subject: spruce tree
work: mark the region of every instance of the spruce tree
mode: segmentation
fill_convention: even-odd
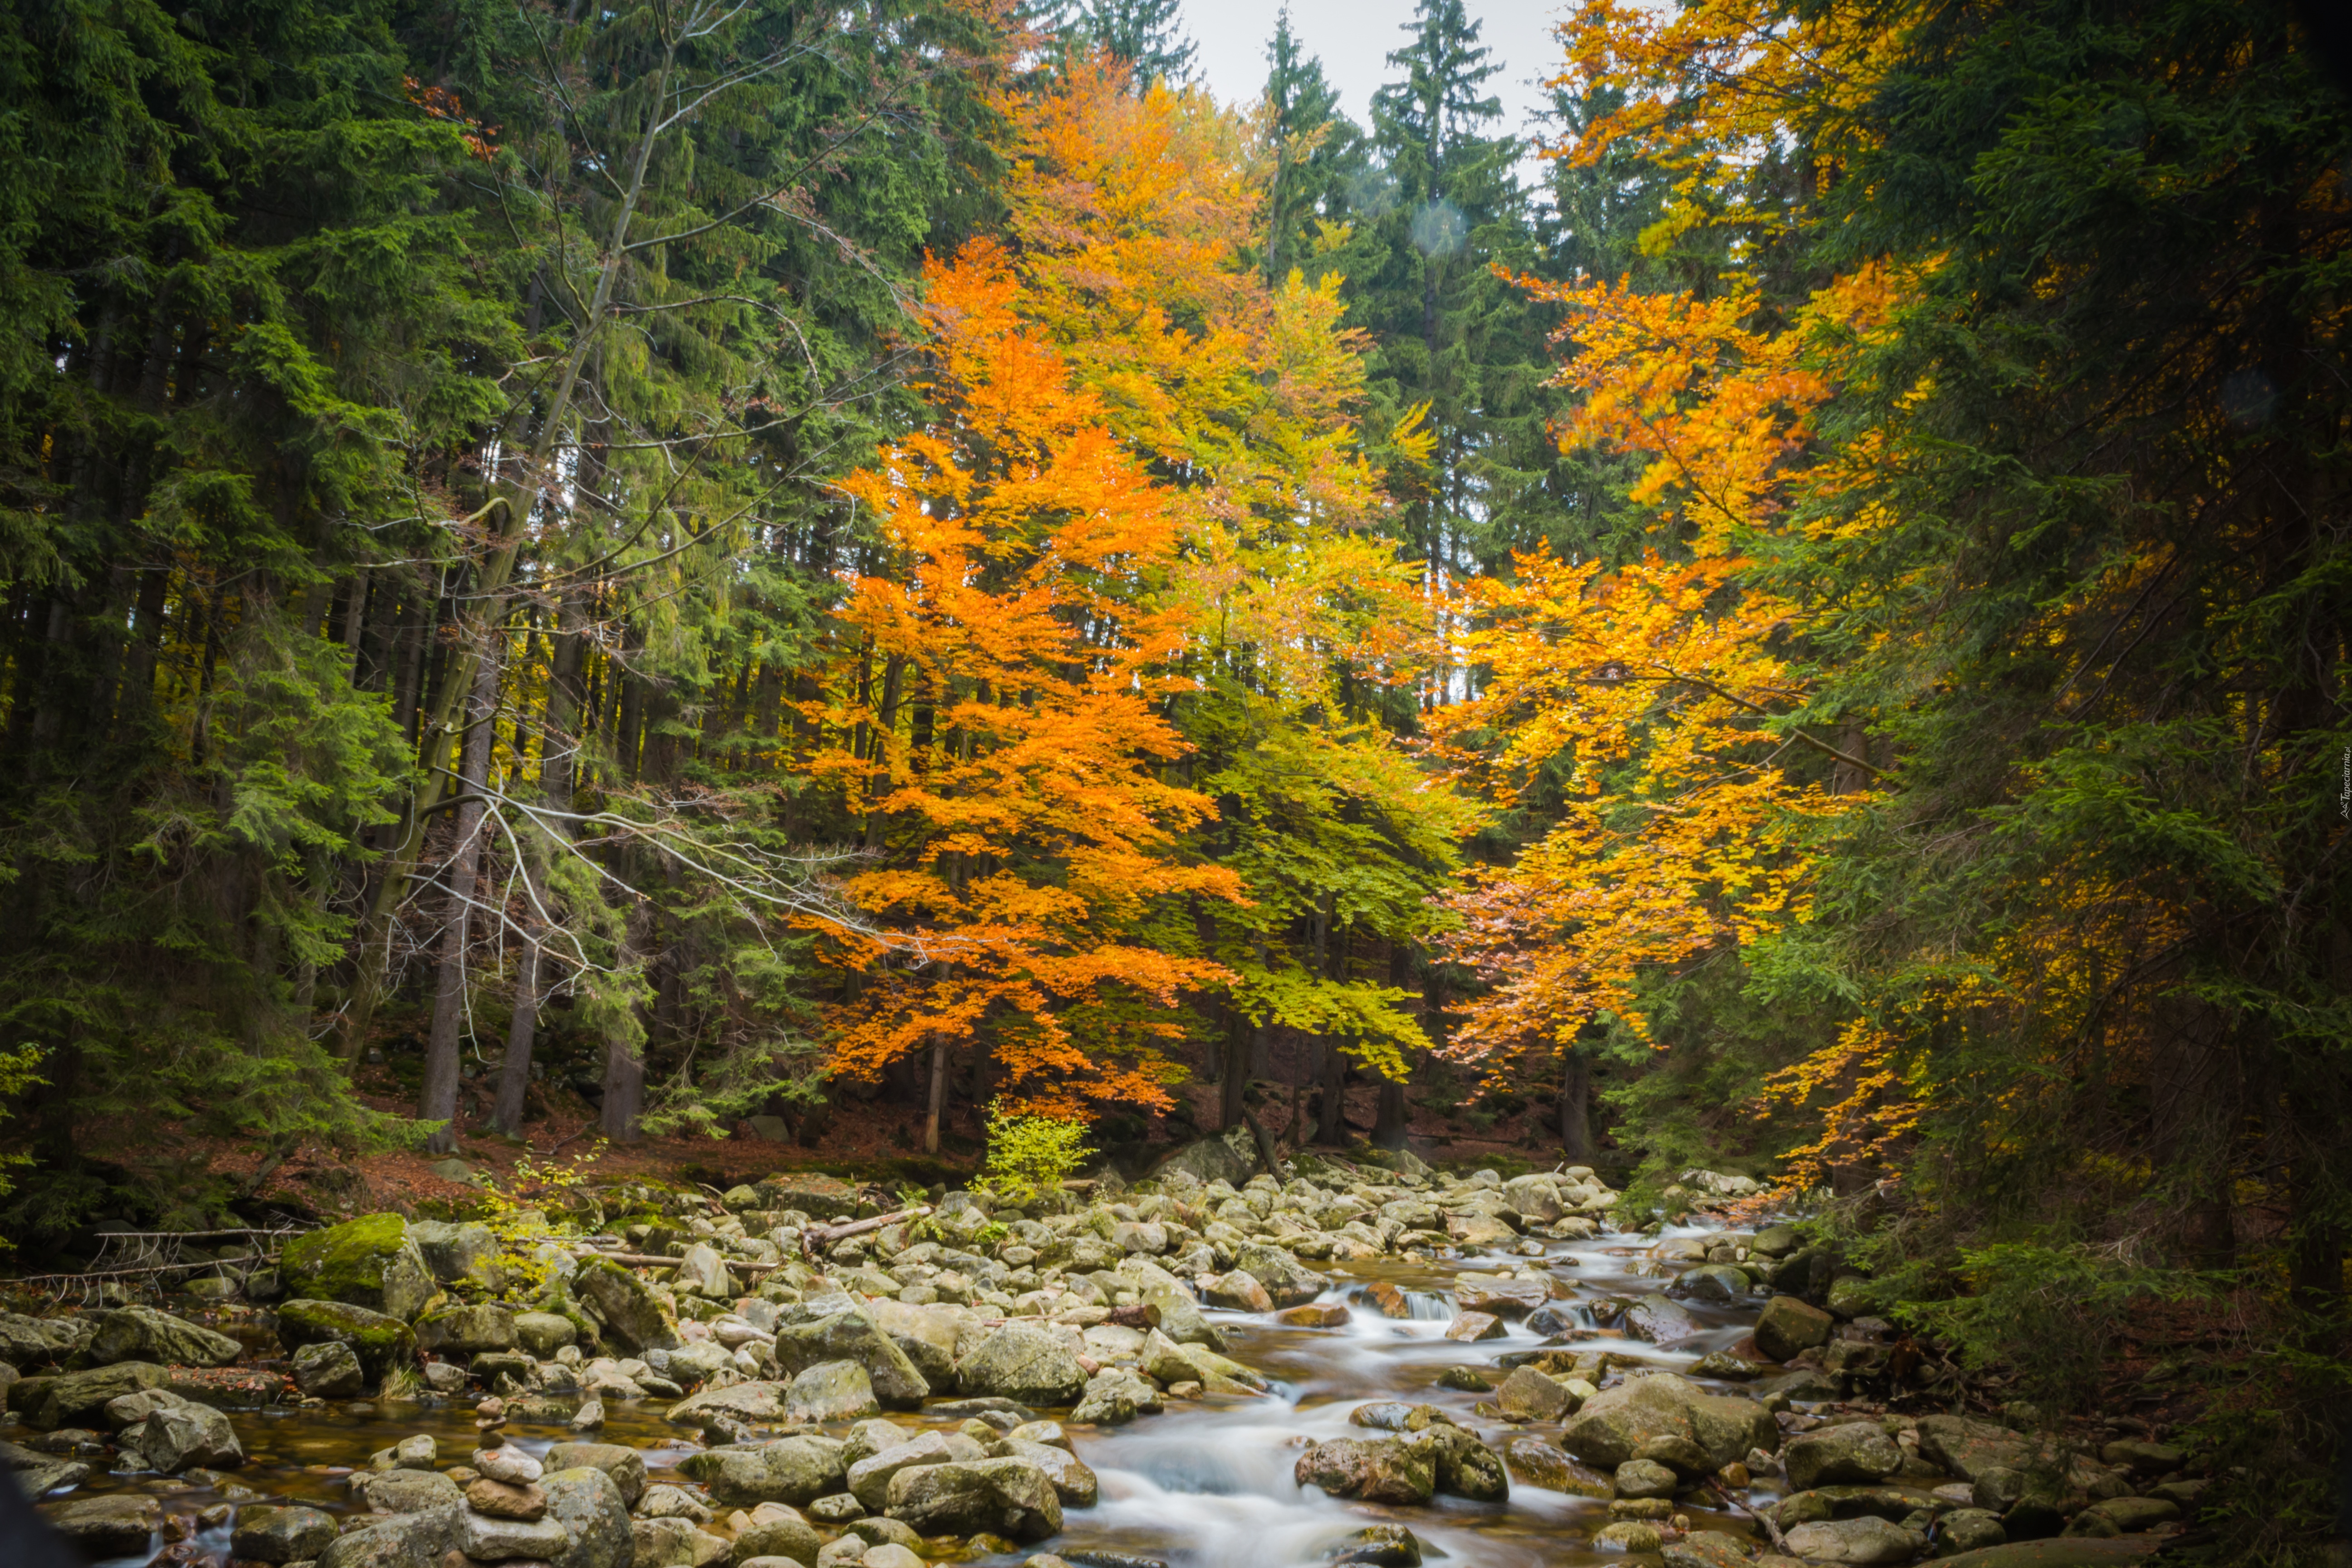
[[[1327,80],[1319,58],[1302,51],[1286,6],[1278,14],[1276,32],[1266,49],[1269,71],[1264,94],[1275,164],[1267,193],[1265,271],[1268,283],[1278,284],[1295,268],[1313,282],[1322,268],[1317,260],[1344,241],[1348,222],[1371,180],[1363,132],[1339,109],[1338,94]]]

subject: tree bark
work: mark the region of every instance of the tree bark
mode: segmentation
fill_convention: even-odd
[[[486,655],[476,661],[474,688],[466,710],[467,731],[460,754],[460,794],[476,797],[455,807],[455,842],[451,858],[436,990],[418,1115],[421,1120],[446,1123],[426,1141],[429,1152],[447,1153],[456,1148],[456,1121],[470,915],[481,860],[483,808],[478,797],[488,773],[499,668],[494,656]]]
[[[936,1038],[930,1048],[929,1077],[923,1142],[924,1153],[937,1155],[940,1146],[941,1120],[946,1099],[948,1047],[944,1038]]]
[[[548,897],[546,853],[535,833],[522,853],[526,891],[532,901],[523,913],[525,942],[519,963],[509,1037],[494,1116],[497,1130],[512,1136],[520,1134],[535,1041],[536,1016],[542,998],[541,934],[544,926],[535,904]],[[576,591],[563,602],[551,662],[541,742],[541,793],[543,804],[552,811],[568,811],[572,806],[585,637],[579,627],[584,613]],[[566,825],[560,821],[542,826],[544,834],[569,836]]]
[[[1596,1158],[1596,1142],[1591,1131],[1589,1108],[1591,1063],[1588,1051],[1582,1045],[1571,1042],[1562,1048],[1562,1079],[1558,1106],[1562,1152],[1568,1163],[1591,1165]]]

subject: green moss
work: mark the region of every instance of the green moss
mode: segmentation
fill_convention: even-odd
[[[356,1292],[381,1292],[386,1262],[407,1240],[406,1221],[395,1214],[370,1215],[297,1238],[286,1246],[280,1269],[289,1287],[305,1296],[328,1300],[344,1300]]]

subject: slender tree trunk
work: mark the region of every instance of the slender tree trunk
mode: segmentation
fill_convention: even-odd
[[[1241,1123],[1252,1067],[1252,1037],[1255,1028],[1244,1016],[1235,1013],[1229,1016],[1223,1046],[1223,1074],[1220,1089],[1220,1129],[1228,1131]]]
[[[1589,1109],[1590,1061],[1587,1048],[1572,1042],[1562,1050],[1562,1080],[1558,1105],[1562,1152],[1567,1163],[1591,1165],[1596,1156],[1595,1141],[1591,1131]]]
[[[456,1122],[470,916],[481,861],[483,809],[478,798],[455,807],[456,843],[452,853],[436,992],[418,1115],[421,1120],[446,1123],[428,1139],[428,1151],[443,1154],[456,1149]],[[460,754],[460,789],[478,797],[487,777],[497,697],[498,663],[487,656],[475,663],[472,698],[466,711],[467,728]]]
[[[645,1063],[639,1046],[645,1037],[643,1006],[633,1006],[626,1016],[635,1024],[634,1030],[623,1019],[615,1018],[606,1025],[603,1081],[604,1095],[600,1120],[603,1131],[616,1143],[633,1143],[642,1138]],[[651,920],[650,904],[639,903],[626,920],[621,960],[624,970],[637,962],[647,942]]]
[[[941,1124],[948,1087],[948,1043],[943,1037],[937,1037],[931,1045],[923,1144],[925,1153],[936,1155],[940,1148]]]
[[[1349,1059],[1337,1039],[1327,1039],[1324,1046],[1322,1093],[1317,1134],[1318,1142],[1329,1145],[1340,1145],[1346,1142],[1345,1092],[1349,1074]]]
[[[519,962],[508,1042],[494,1116],[495,1126],[508,1135],[520,1135],[535,1040],[537,1013],[542,1000],[542,935],[547,924],[538,905],[549,897],[546,837],[569,837],[569,826],[559,819],[530,834],[522,853],[525,882],[524,946]],[[552,656],[541,739],[541,771],[542,803],[551,811],[567,812],[572,808],[585,642],[581,626],[585,612],[576,589],[562,605]]]

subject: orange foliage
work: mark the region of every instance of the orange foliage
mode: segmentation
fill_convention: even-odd
[[[1583,395],[1560,433],[1563,443],[1604,443],[1652,458],[1633,494],[1659,515],[1663,542],[1624,567],[1527,555],[1512,579],[1475,580],[1465,587],[1470,630],[1454,652],[1486,673],[1475,699],[1430,716],[1445,751],[1508,800],[1543,768],[1565,764],[1561,821],[1512,867],[1483,873],[1454,903],[1464,922],[1451,949],[1492,984],[1454,1043],[1463,1056],[1492,1059],[1568,1044],[1596,1015],[1612,1015],[1645,1033],[1635,986],[1643,969],[1681,965],[1803,916],[1811,823],[1864,799],[1867,763],[1785,716],[1808,696],[1807,676],[1781,647],[1795,608],[1743,579],[1742,534],[1786,508],[1791,487],[1821,479],[1804,461],[1814,413],[1832,392],[1834,344],[1885,323],[1895,280],[1873,269],[1822,290],[1790,330],[1767,335],[1748,326],[1754,303],[1741,295],[1709,301],[1596,282],[1522,284],[1569,309],[1561,337],[1575,349],[1559,380]],[[1825,763],[1849,770],[1843,795],[1818,781]]]

